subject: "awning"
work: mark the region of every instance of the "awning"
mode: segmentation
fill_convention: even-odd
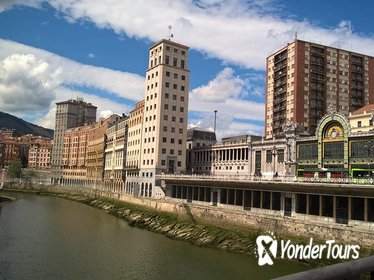
[[[305,167],[304,172],[348,172],[349,170],[345,168],[306,168]]]

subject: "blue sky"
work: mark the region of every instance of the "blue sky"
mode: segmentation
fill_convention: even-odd
[[[370,13],[374,7],[373,1],[304,1],[290,0],[286,1],[272,0],[233,1],[223,0],[168,1],[162,0],[143,1],[41,0],[6,0],[0,2],[0,109],[41,125],[53,128],[55,102],[80,96],[98,106],[100,115],[128,112],[144,96],[144,77],[147,65],[149,44],[167,37],[169,24],[173,26],[174,40],[191,47],[189,55],[189,68],[191,72],[190,89],[189,125],[209,129],[213,127],[214,110],[218,110],[218,120],[217,125],[219,137],[245,133],[262,134],[263,130],[265,83],[265,57],[292,40],[296,31],[300,39],[343,48],[374,55],[374,18]]]

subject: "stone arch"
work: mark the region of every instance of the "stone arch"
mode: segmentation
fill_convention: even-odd
[[[318,143],[318,167],[323,168],[326,161],[324,157],[324,143],[329,141],[338,143],[343,142],[343,164],[344,168],[348,169],[348,137],[351,131],[349,123],[347,117],[342,114],[337,112],[334,112],[324,116],[319,122],[316,130],[316,134]]]

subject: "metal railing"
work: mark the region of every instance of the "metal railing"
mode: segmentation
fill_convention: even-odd
[[[348,262],[338,263],[340,264],[331,265],[320,268],[310,270],[277,278],[275,280],[301,280],[305,279],[324,280],[328,279],[331,280],[336,280],[347,279],[345,280],[354,279],[359,279],[364,274],[369,274],[369,277],[366,279],[374,279],[374,256],[364,258]]]
[[[285,176],[258,176],[238,174],[218,175],[213,175],[195,174],[189,175],[183,174],[179,175],[173,174],[160,174],[162,175],[155,175],[160,178],[171,179],[180,179],[203,180],[231,181],[254,181],[277,182],[296,182],[319,183],[346,184],[372,185],[374,185],[374,178],[349,178],[351,177],[343,178],[321,178],[307,177]]]

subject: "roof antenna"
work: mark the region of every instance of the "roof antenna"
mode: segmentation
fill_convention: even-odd
[[[175,37],[174,36],[171,32],[172,26],[170,25],[168,26],[169,32],[168,39],[171,40],[171,38]]]
[[[294,38],[296,41],[298,37],[297,31],[295,31]]]

